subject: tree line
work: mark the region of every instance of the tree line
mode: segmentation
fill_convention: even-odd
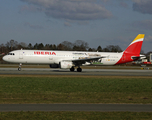
[[[64,41],[57,45],[53,44],[45,44],[45,45],[42,43],[35,43],[33,46],[30,42],[27,46],[27,44],[23,42],[19,43],[13,39],[9,41],[5,44],[1,44],[0,47],[0,55],[1,53],[5,53],[5,54],[13,50],[23,49],[38,50],[54,50],[71,51],[88,51],[97,52],[95,51],[102,52],[122,52],[122,49],[117,45],[109,45],[104,48],[103,49],[100,45],[96,48],[90,48],[87,42],[81,40],[77,40],[73,43],[68,41]]]

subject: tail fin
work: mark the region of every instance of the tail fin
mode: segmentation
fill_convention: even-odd
[[[138,34],[137,36],[127,48],[124,52],[125,53],[129,53],[139,55],[141,50],[142,45],[144,38],[145,34]]]

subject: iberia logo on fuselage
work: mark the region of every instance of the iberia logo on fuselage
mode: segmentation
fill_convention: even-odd
[[[56,53],[54,52],[49,52],[45,51],[47,52],[43,51],[34,51],[34,54],[37,55],[56,55]]]

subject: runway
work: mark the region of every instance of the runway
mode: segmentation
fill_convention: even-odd
[[[22,71],[18,71],[17,68],[0,68],[0,74],[7,75],[85,75],[90,76],[88,75],[92,76],[90,75],[99,76],[152,76],[152,70],[144,69],[140,69],[136,70],[132,69],[83,69],[83,71],[82,72],[78,72],[74,71],[75,72],[70,72],[69,69],[59,69],[43,68],[22,68]]]
[[[0,112],[11,112],[28,111],[93,111],[110,112],[118,112],[122,111],[129,112],[152,112],[152,104],[145,104],[147,105],[141,104],[0,104]]]
[[[12,112],[21,111],[96,111],[107,112],[111,112],[115,111],[116,112],[120,111],[137,112],[152,112],[152,104],[0,104],[0,112],[5,112],[14,111]],[[67,69],[59,69],[39,68],[22,68],[22,71],[18,71],[17,68],[0,68],[0,74],[3,75],[77,75],[79,76],[84,75],[89,76],[93,75],[98,76],[152,76],[152,70],[148,70],[144,69],[145,70],[138,69],[140,70],[126,69],[83,69],[83,71],[81,72],[71,72]]]

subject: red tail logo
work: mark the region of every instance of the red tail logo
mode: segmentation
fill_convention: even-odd
[[[125,53],[130,53],[135,55],[139,55],[141,50],[142,45],[144,37],[144,34],[139,34],[132,42],[124,52]]]
[[[141,34],[137,35],[137,36],[127,48],[123,53],[123,54],[121,58],[116,64],[120,64],[133,61],[139,59],[140,57],[140,53],[142,45],[144,38],[145,35],[144,34]]]

